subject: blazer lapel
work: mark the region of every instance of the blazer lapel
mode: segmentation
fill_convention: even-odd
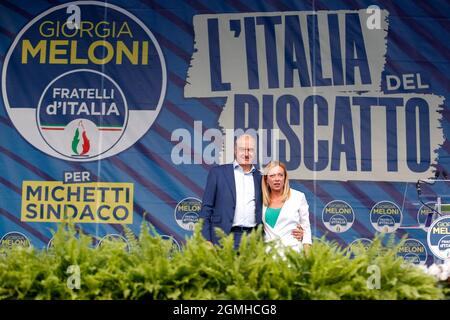
[[[261,183],[261,176],[258,172],[256,168],[253,172],[254,189],[255,195],[255,215],[256,223],[258,224],[262,223],[263,219],[262,214],[262,204]]]
[[[281,222],[284,218],[284,215],[289,213],[290,199],[288,199],[282,206],[277,219],[274,226],[272,228],[271,226],[267,224],[269,228],[270,228],[273,230],[277,229],[278,225],[279,227],[280,220]],[[264,220],[265,218],[265,213],[264,215]],[[264,208],[265,209],[266,209],[265,205]]]
[[[232,194],[233,198],[233,202],[236,203],[236,192],[235,181],[233,164],[230,164],[226,169],[225,175],[226,173],[226,179],[225,179]]]
[[[270,226],[267,222],[266,224],[266,212],[268,208],[264,204],[262,207],[262,218],[263,224],[264,222],[266,226],[267,224],[267,227],[273,230],[275,227],[276,225],[276,223],[274,227]]]
[[[293,196],[291,192],[291,195],[286,201],[283,205],[278,217],[277,222],[275,225],[275,227],[277,226],[278,222],[285,220],[289,220],[296,210],[296,207],[297,199],[293,199]]]

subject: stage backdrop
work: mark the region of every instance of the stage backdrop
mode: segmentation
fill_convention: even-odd
[[[1,0],[0,5],[0,59],[2,65],[0,123],[0,237],[2,246],[25,245],[45,248],[51,243],[52,231],[66,217],[73,218],[81,232],[95,235],[95,246],[106,236],[122,238],[126,225],[138,234],[143,218],[153,224],[159,232],[181,247],[197,222],[208,171],[214,165],[232,161],[234,129],[249,130],[258,136],[258,160],[262,165],[272,158],[287,163],[292,187],[305,193],[309,204],[313,235],[336,241],[345,246],[355,241],[369,242],[377,232],[394,233],[397,240],[407,234],[410,239],[398,253],[416,263],[433,262],[424,224],[430,209],[419,202],[416,186],[418,179],[433,178],[437,170],[441,180],[450,168],[449,111],[447,106],[450,84],[450,5],[448,1],[270,0],[249,1],[163,0],[126,0],[65,2],[61,0]],[[432,207],[437,196],[448,193],[448,187],[438,182],[430,187],[422,187],[422,199]],[[447,229],[437,229],[443,238]]]

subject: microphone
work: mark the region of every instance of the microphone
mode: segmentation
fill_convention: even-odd
[[[439,169],[438,168],[435,172],[434,178],[435,180],[438,179],[441,173]]]
[[[421,193],[421,187],[420,182],[422,181],[418,180],[416,184],[416,188],[418,196],[420,197]]]
[[[429,227],[431,224],[434,213],[438,213],[436,214],[441,215],[439,212],[424,202],[421,196],[422,191],[421,188],[421,182],[423,182],[430,185],[434,185],[436,181],[439,177],[441,175],[441,171],[438,169],[436,169],[433,180],[435,181],[430,182],[422,180],[419,179],[416,184],[416,188],[419,201],[426,207],[430,209],[431,210],[427,217],[426,221],[425,222],[425,227]],[[447,174],[444,170],[442,173],[445,179],[446,179]]]
[[[425,222],[425,226],[426,228],[430,227],[432,220],[433,214],[435,213],[431,212],[430,212],[427,217]]]
[[[432,181],[420,180],[419,178],[419,182],[423,182],[429,185],[434,185],[441,174],[441,171],[438,169],[436,169],[434,176],[432,179],[428,179],[430,180],[434,180]]]

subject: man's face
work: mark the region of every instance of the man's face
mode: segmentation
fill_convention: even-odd
[[[244,135],[237,139],[235,149],[235,158],[237,162],[241,165],[249,165],[254,164],[255,150],[255,142],[252,136]]]

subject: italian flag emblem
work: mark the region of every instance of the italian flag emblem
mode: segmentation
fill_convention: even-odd
[[[74,155],[82,156],[87,155],[90,149],[90,142],[85,129],[82,121],[80,121],[75,131],[72,141],[72,150],[74,153]],[[81,132],[81,140],[80,137],[80,130]]]

